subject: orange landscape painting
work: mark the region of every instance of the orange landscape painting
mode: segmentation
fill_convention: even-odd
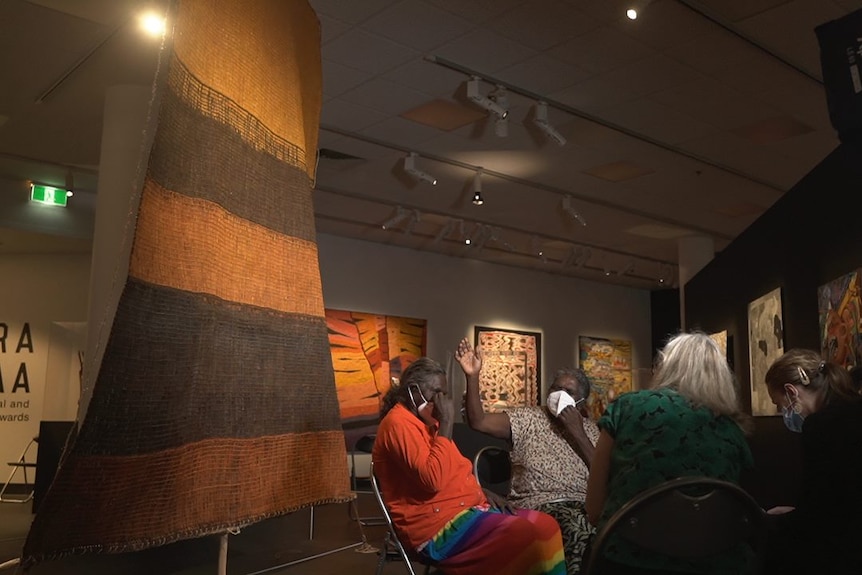
[[[427,320],[341,310],[326,309],[325,314],[340,411],[347,442],[350,449],[357,438],[373,432],[377,424],[381,398],[390,389],[393,379],[397,381],[405,368],[416,359],[425,355]]]

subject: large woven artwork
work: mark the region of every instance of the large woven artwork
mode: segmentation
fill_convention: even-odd
[[[604,412],[608,404],[621,394],[632,391],[633,387],[631,342],[624,340],[579,336],[579,366],[588,376],[592,385],[590,396],[587,401],[587,409],[592,419],[597,420]]]
[[[404,369],[414,361],[426,354],[426,340],[427,320],[341,310],[326,309],[325,313],[336,388],[347,449],[352,449],[358,438],[375,432],[379,420],[380,400],[390,388],[393,380],[398,380]]]
[[[483,363],[479,384],[483,407],[486,412],[498,412],[511,407],[535,406],[539,404],[540,382],[541,333],[476,326],[474,346],[482,353]]]
[[[252,2],[185,0],[172,4],[169,22],[173,34],[162,54],[151,117],[154,133],[142,185],[134,199],[136,210],[129,267],[85,418],[32,525],[24,550],[25,564],[72,553],[130,551],[227,530],[319,503],[350,500],[351,495],[324,315],[311,194],[321,97],[320,30],[315,14],[305,1],[260,0]]]
[[[765,375],[770,365],[784,353],[784,334],[781,295],[780,287],[775,289],[748,304],[748,322],[751,401],[752,415],[757,416],[777,415],[778,413],[768,394],[765,382]]]
[[[858,365],[862,360],[862,319],[860,297],[860,270],[853,271],[818,288],[818,304],[821,350],[824,358],[844,366]]]

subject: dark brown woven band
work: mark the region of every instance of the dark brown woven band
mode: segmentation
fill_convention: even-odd
[[[214,92],[189,74],[179,61],[173,60],[168,88],[162,97],[159,121],[159,136],[152,149],[147,176],[163,187],[183,195],[205,198],[220,205],[228,212],[281,233],[314,242],[315,230],[309,179],[300,162],[298,149],[269,131],[258,119],[251,116],[226,97]],[[182,142],[182,148],[177,150],[177,142]]]
[[[241,306],[208,296],[130,281],[124,291],[89,409],[100,416],[83,422],[76,446],[79,453],[125,455],[153,452],[216,437],[254,437],[263,435],[340,429],[331,363],[323,319]]]
[[[129,272],[131,276],[150,283],[191,291],[205,292],[230,301],[286,312],[322,317],[324,313],[316,243],[289,237],[234,216],[214,203],[173,193],[147,179],[142,197]]]
[[[72,458],[60,469],[49,498],[40,506],[39,516],[60,516],[70,503],[75,505],[75,526],[59,521],[45,521],[40,527],[40,550],[29,562],[84,551],[118,552],[135,550],[191,537],[221,532],[233,526],[242,525],[295,510],[309,502],[319,504],[353,499],[348,479],[343,471],[346,464],[341,431],[280,435],[245,440],[226,438],[214,439],[142,456],[112,457],[89,456]],[[226,519],[224,509],[234,510]]]

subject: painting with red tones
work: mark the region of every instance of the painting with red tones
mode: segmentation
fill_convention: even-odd
[[[408,365],[426,354],[427,320],[341,310],[325,309],[325,315],[341,419],[348,449],[352,449],[357,439],[375,432],[379,419],[380,401]]]
[[[860,329],[860,284],[859,269],[854,271],[818,287],[818,299],[821,351],[824,358],[846,367],[857,365],[862,361],[862,329]]]

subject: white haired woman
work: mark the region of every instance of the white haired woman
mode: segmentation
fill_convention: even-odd
[[[599,528],[624,504],[642,491],[668,480],[684,476],[705,476],[738,483],[742,470],[754,465],[744,432],[748,420],[740,410],[735,380],[724,356],[713,340],[706,333],[681,333],[670,339],[659,355],[651,389],[623,394],[610,404],[598,423],[601,431],[594,454],[586,495],[586,508],[589,520]],[[625,540],[612,538],[604,549],[602,573],[607,575],[667,573],[742,573],[751,556],[744,549],[735,549],[721,557],[713,557],[708,561],[682,560],[649,552]]]

